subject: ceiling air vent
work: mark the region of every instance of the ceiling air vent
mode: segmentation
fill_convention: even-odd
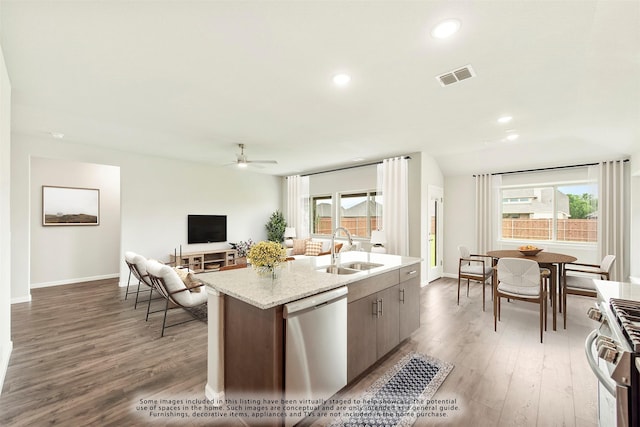
[[[475,73],[470,64],[463,67],[443,74],[436,77],[440,84],[444,87],[475,76]]]

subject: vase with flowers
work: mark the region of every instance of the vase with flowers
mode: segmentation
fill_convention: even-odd
[[[286,260],[286,250],[280,243],[271,241],[262,241],[253,245],[249,250],[247,256],[248,260],[256,271],[261,275],[275,279],[277,275],[279,265]]]
[[[236,243],[230,243],[233,249],[237,250],[237,258],[236,263],[241,264],[246,264],[246,260],[248,252],[254,244],[254,243],[250,237],[247,241],[239,241]]]

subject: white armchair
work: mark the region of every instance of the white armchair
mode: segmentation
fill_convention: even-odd
[[[147,272],[146,266],[147,262],[146,258],[134,252],[128,251],[125,254],[125,262],[129,269],[129,273],[125,295],[125,301],[129,294],[136,294],[134,308],[137,308],[137,304],[139,301],[140,292],[149,292],[151,297],[152,284]],[[130,291],[131,279],[132,274],[138,281],[137,287],[135,291]],[[141,284],[149,288],[141,291]],[[143,301],[147,303],[147,300]]]
[[[149,261],[147,264],[147,271],[153,285],[153,289],[161,294],[165,299],[164,315],[161,336],[164,336],[164,329],[194,320],[203,320],[192,309],[198,307],[207,303],[207,293],[202,289],[198,292],[192,291],[196,288],[204,288],[204,282],[189,288],[179,276],[173,268],[155,261]],[[182,308],[189,312],[193,317],[189,320],[167,325],[167,311],[174,308]],[[203,315],[206,316],[206,310]],[[157,310],[153,312],[163,311]]]

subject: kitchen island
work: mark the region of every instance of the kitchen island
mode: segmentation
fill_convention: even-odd
[[[277,279],[261,277],[252,267],[197,275],[207,284],[209,296],[209,348],[207,398],[215,402],[230,401],[256,396],[281,399],[285,391],[285,368],[286,324],[283,311],[286,304],[342,287],[347,288],[347,381],[352,381],[416,330],[420,322],[420,258],[361,252],[340,253],[337,264],[343,267],[340,274],[326,272],[331,263],[331,256],[312,257],[283,263]],[[273,425],[281,425],[277,419]]]

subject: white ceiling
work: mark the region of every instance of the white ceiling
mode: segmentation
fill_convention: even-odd
[[[364,162],[422,151],[434,157],[446,175],[571,164],[624,157],[640,150],[640,3],[636,1],[302,1],[298,2],[256,1],[0,1],[0,37],[12,84],[12,132],[49,138],[49,132],[64,132],[66,141],[224,165],[234,161],[238,143],[245,143],[248,159],[277,159],[279,165],[266,165],[259,172],[284,175],[351,164],[358,157]],[[447,87],[441,87],[434,76],[470,64],[478,76]],[[461,20],[461,30],[448,40],[436,40],[429,33],[434,25],[447,17]],[[334,87],[330,78],[340,70],[352,75],[351,84],[345,88]],[[515,143],[503,142],[509,128],[521,135]],[[514,116],[509,126],[495,123],[503,113]]]

